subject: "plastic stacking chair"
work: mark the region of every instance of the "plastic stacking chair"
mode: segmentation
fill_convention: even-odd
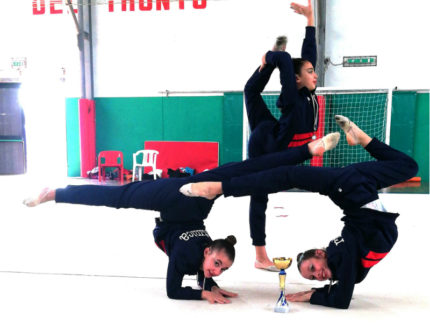
[[[120,151],[101,151],[98,156],[98,162],[99,174],[98,178],[99,182],[104,181],[105,181],[106,177],[106,168],[111,167],[119,168],[119,179],[121,184],[123,184],[124,171],[123,164],[123,153]]]
[[[152,170],[154,181],[156,178],[158,170],[156,168],[156,164],[157,156],[159,152],[155,150],[140,150],[133,154],[133,170],[132,181],[135,181],[136,175],[136,171],[138,171],[138,178],[140,182],[142,179],[143,168],[146,167],[152,167]]]

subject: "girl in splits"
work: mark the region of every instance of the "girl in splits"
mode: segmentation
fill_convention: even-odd
[[[249,156],[251,158],[305,144],[315,139],[315,133],[318,127],[318,104],[315,93],[317,79],[317,75],[314,70],[317,56],[313,10],[310,0],[307,7],[292,2],[291,7],[295,12],[304,16],[307,20],[305,37],[303,41],[301,57],[292,59],[289,53],[285,52],[286,38],[279,37],[272,51],[267,52],[263,58],[263,64],[254,73],[248,81],[244,90],[246,110],[251,131],[248,148]],[[249,216],[251,237],[256,253],[255,268],[273,271],[278,271],[269,258],[265,246],[265,227],[268,196],[262,192],[251,196]],[[281,110],[281,116],[278,121],[268,109],[261,95],[275,68],[279,69],[282,89],[276,105]]]
[[[342,116],[336,116],[336,121],[345,132],[348,145],[360,145],[369,152],[377,161],[357,163],[341,168],[294,166],[284,166],[259,173],[229,179],[219,182],[193,184],[188,189],[189,194],[210,197],[220,194],[227,196],[243,196],[259,192],[272,193],[295,187],[326,195],[343,210],[345,215],[342,219],[345,223],[341,236],[331,241],[326,249],[313,249],[299,254],[297,258],[299,271],[304,278],[321,281],[330,280],[330,284],[325,287],[288,295],[287,299],[291,301],[308,301],[313,304],[345,309],[349,307],[355,284],[360,283],[366,276],[371,268],[386,256],[397,240],[397,229],[395,221],[399,214],[387,212],[378,198],[378,190],[404,181],[416,175],[418,167],[415,161],[407,155],[388,146],[375,138],[371,138],[347,118]]]
[[[135,182],[121,186],[106,186],[90,185],[70,186],[54,190],[45,189],[38,197],[24,201],[27,206],[35,206],[45,202],[52,201],[59,203],[66,203],[103,206],[119,208],[132,208],[159,211],[161,216],[156,219],[156,226],[153,232],[156,244],[166,253],[169,258],[166,286],[168,297],[176,299],[205,299],[212,303],[229,303],[228,297],[235,297],[237,294],[219,288],[212,278],[219,275],[233,264],[235,253],[234,246],[235,240],[233,236],[225,240],[218,240],[212,241],[205,229],[203,220],[207,218],[214,201],[203,198],[189,198],[180,193],[179,189],[186,183],[202,181],[219,181],[283,165],[296,164],[304,161],[315,155],[320,156],[327,150],[333,149],[337,144],[340,136],[339,132],[328,135],[321,139],[291,150],[240,162],[232,163],[186,178],[163,179],[149,182]],[[202,290],[196,290],[189,287],[182,287],[183,275],[193,275],[197,274],[199,284]]]

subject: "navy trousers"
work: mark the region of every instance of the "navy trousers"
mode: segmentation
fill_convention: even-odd
[[[282,124],[274,117],[268,108],[261,95],[271,76],[276,66],[272,64],[267,64],[261,71],[257,68],[245,85],[244,93],[247,115],[251,131],[248,146],[248,153],[250,158],[253,158],[285,149],[293,135],[291,127],[289,123]],[[251,195],[249,214],[250,231],[253,244],[258,246],[265,245],[265,230],[266,218],[265,214],[267,206],[268,198],[267,194],[261,193]],[[281,93],[277,102],[277,106],[281,107],[285,107],[290,101],[295,99],[297,90],[296,88],[293,67],[291,59],[288,53],[284,53],[280,57],[277,67],[279,68],[282,87]]]
[[[222,182],[224,196],[241,196],[259,193],[272,193],[293,188],[297,188],[326,195],[337,205],[344,210],[350,210],[358,208],[378,198],[378,190],[407,180],[416,175],[418,167],[415,161],[405,154],[373,138],[365,149],[377,160],[357,163],[341,168],[298,166],[283,166],[258,173],[229,179]]]
[[[269,110],[261,95],[261,94],[268,82],[272,73],[275,68],[273,65],[267,65],[260,73],[258,67],[246,84],[244,92],[245,102],[251,133],[248,145],[248,153],[250,158],[261,156],[270,152],[278,151],[278,145],[276,139],[277,128],[279,127],[278,122]],[[268,199],[267,194],[255,194],[251,196],[249,212],[249,221],[251,237],[254,245],[265,245],[265,226],[266,220],[265,215]]]
[[[80,185],[78,186],[72,185],[62,189],[57,189],[55,201],[59,203],[68,203],[111,207],[118,208],[132,208],[159,211],[161,217],[164,221],[179,222],[201,221],[207,217],[215,200],[208,200],[204,198],[194,198],[186,197],[178,191],[181,186],[188,183],[207,181],[221,181],[235,177],[250,174],[283,165],[294,165],[312,157],[309,152],[307,145],[285,151],[266,155],[258,158],[226,164],[217,168],[188,177],[182,178],[162,179],[146,182],[134,182],[121,186]]]

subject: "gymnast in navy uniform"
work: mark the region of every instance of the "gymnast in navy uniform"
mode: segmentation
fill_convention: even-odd
[[[291,301],[308,301],[313,304],[344,309],[349,308],[355,284],[360,283],[367,275],[370,269],[387,255],[396,241],[398,233],[395,221],[399,214],[386,211],[378,197],[378,190],[407,180],[416,175],[418,167],[415,161],[405,154],[390,147],[375,138],[371,138],[347,118],[342,116],[336,116],[336,121],[342,128],[350,145],[361,145],[377,160],[358,163],[341,168],[297,166],[285,166],[261,172],[217,182],[191,184],[186,191],[189,195],[202,196],[209,198],[222,194],[226,196],[243,196],[259,192],[272,193],[296,187],[327,196],[345,212],[342,220],[345,224],[340,236],[330,242],[326,249],[312,249],[298,255],[297,259],[299,271],[304,278],[321,281],[330,280],[330,284],[323,287],[288,295],[287,299]]]
[[[24,201],[27,206],[36,206],[43,202],[53,201],[60,203],[65,203],[151,210],[160,212],[160,217],[156,219],[156,226],[153,233],[157,246],[165,252],[169,258],[166,283],[167,294],[169,298],[178,299],[205,299],[212,303],[230,303],[229,297],[233,297],[237,294],[219,288],[212,277],[218,276],[233,264],[235,255],[234,245],[235,239],[232,235],[226,239],[212,240],[207,232],[203,222],[207,217],[215,201],[202,198],[190,198],[180,193],[179,189],[187,183],[203,181],[219,181],[233,177],[240,176],[283,165],[296,164],[304,161],[315,155],[320,156],[327,150],[334,149],[339,139],[339,133],[333,133],[306,145],[278,153],[240,162],[226,164],[217,168],[190,177],[161,179],[155,181],[141,182],[133,182],[123,186],[89,185],[70,185],[65,188],[53,189],[45,189],[35,198],[31,198]],[[197,275],[200,290],[189,287],[182,287],[183,275]]]
[[[253,158],[269,153],[280,151],[305,144],[314,139],[318,124],[318,102],[315,94],[317,75],[314,70],[317,56],[313,10],[310,0],[307,7],[292,2],[291,7],[296,13],[303,15],[307,18],[307,24],[305,36],[303,41],[301,57],[292,59],[289,53],[285,52],[286,44],[286,38],[279,37],[272,51],[267,52],[263,57],[263,63],[253,74],[245,86],[244,93],[248,119],[251,131],[248,147],[249,158]],[[265,244],[265,233],[266,211],[268,199],[267,194],[259,193],[251,196],[249,215],[251,240],[256,252],[255,268],[273,271],[278,271],[267,255]],[[280,72],[281,92],[276,104],[282,113],[278,121],[269,110],[261,95],[275,68],[278,68]]]

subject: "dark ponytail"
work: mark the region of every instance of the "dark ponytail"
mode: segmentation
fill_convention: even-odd
[[[230,235],[227,238],[223,239],[218,239],[211,242],[208,246],[209,247],[211,252],[214,251],[224,251],[229,259],[233,262],[234,262],[235,256],[235,250],[234,245],[235,245],[237,241],[235,237],[236,236]]]

